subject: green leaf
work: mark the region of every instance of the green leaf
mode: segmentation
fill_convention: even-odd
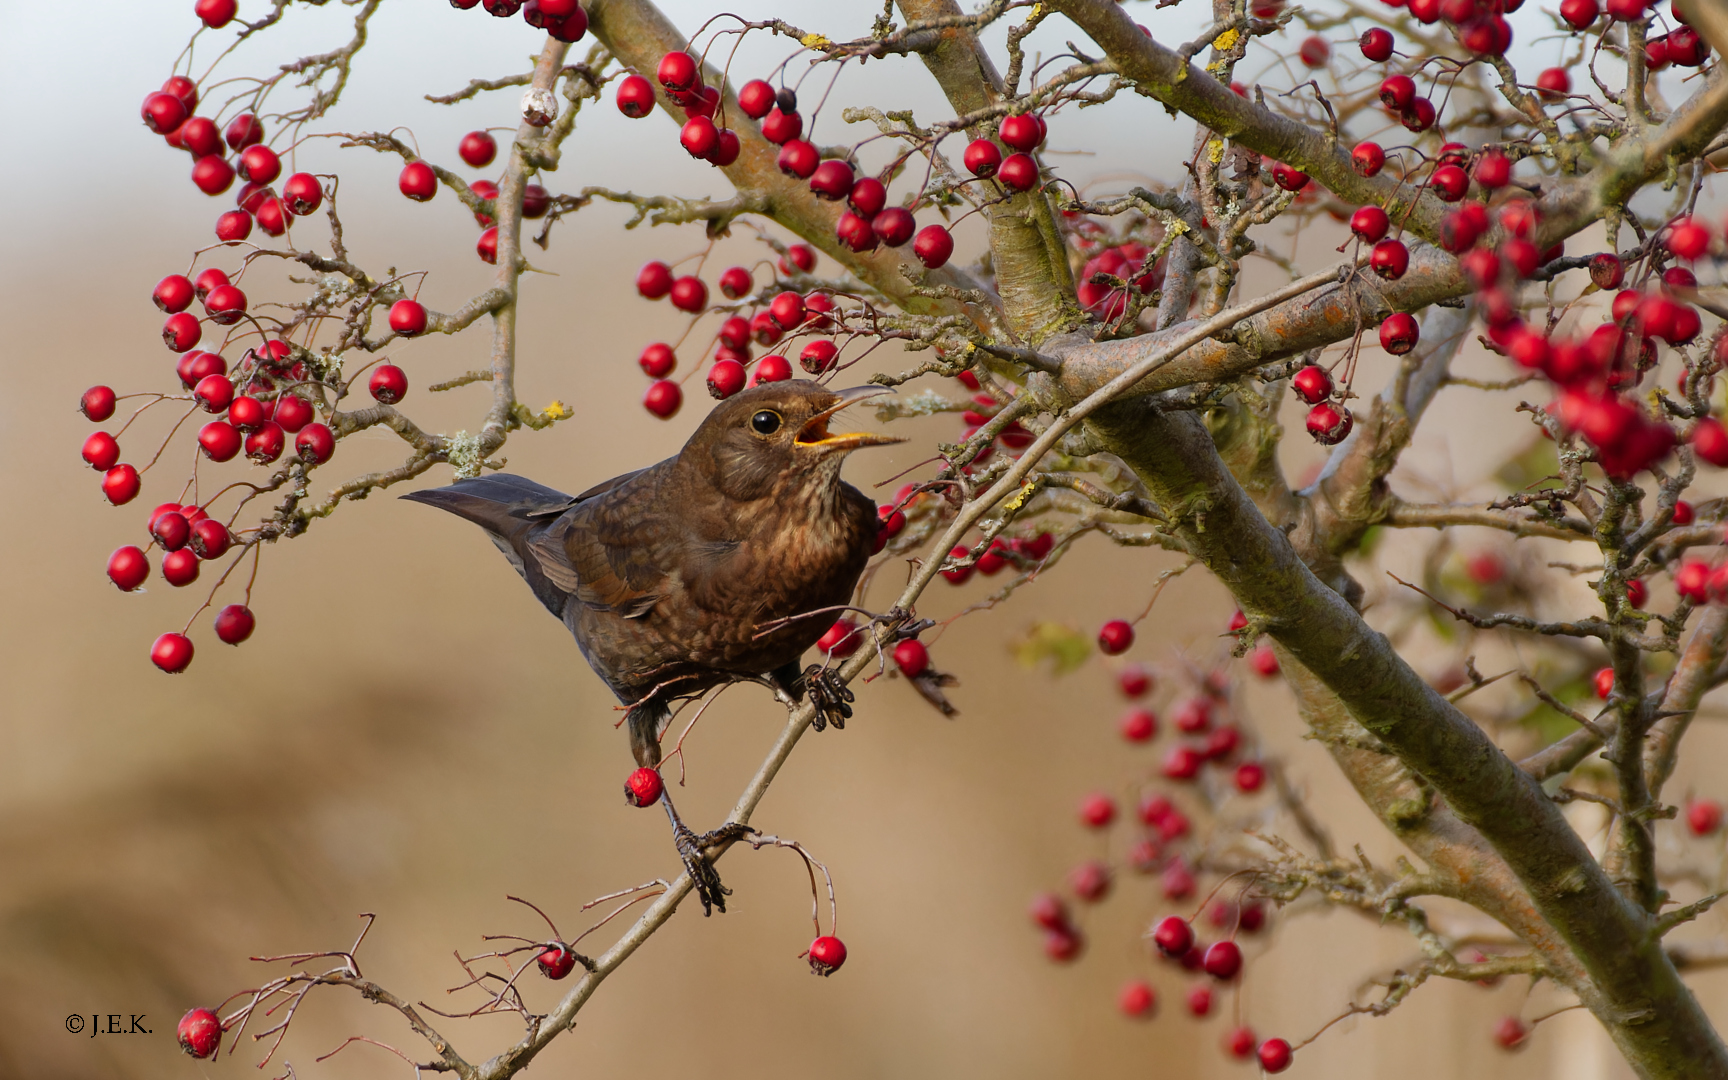
[[[1039,622],[1033,624],[1022,638],[1011,646],[1017,661],[1025,668],[1034,668],[1049,660],[1055,675],[1063,675],[1078,669],[1088,658],[1092,650],[1092,641],[1087,635],[1072,626],[1050,622]]]

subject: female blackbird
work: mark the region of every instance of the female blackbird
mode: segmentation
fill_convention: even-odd
[[[823,679],[815,666],[801,676],[797,661],[827,630],[832,618],[795,616],[846,603],[873,549],[879,521],[873,501],[838,478],[842,462],[852,449],[904,441],[875,433],[830,433],[829,419],[851,403],[889,392],[878,386],[836,392],[810,381],[781,381],[750,388],[716,406],[677,456],[601,484],[573,498],[513,474],[492,474],[402,496],[444,508],[482,526],[548,609],[564,621],[590,665],[626,705],[633,752],[639,765],[651,768],[660,761],[660,738],[671,718],[670,702],[734,680],[766,681],[800,699],[807,688],[817,702],[816,728],[850,717],[850,691]],[[739,835],[736,825],[699,838],[684,826],[667,799],[676,841],[705,908],[724,908],[725,891],[702,848]]]

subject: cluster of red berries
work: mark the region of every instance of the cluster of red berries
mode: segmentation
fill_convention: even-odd
[[[437,195],[439,180],[436,170],[424,160],[416,158],[405,165],[398,178],[398,189],[405,197],[417,202],[429,202]],[[495,160],[498,148],[496,139],[484,129],[467,133],[459,142],[458,155],[466,164],[475,169],[485,168]],[[477,209],[472,215],[481,231],[476,242],[476,253],[481,260],[494,265],[497,259],[497,231],[492,215]],[[546,216],[552,205],[552,196],[541,184],[529,183],[523,189],[521,215],[524,219],[538,219]],[[499,191],[497,183],[482,179],[469,184],[469,190],[481,200],[489,202],[497,198]],[[398,327],[398,333],[407,333]]]
[[[1127,312],[1131,289],[1143,296],[1156,291],[1164,278],[1164,260],[1160,256],[1143,273],[1139,273],[1151,251],[1142,244],[1130,242],[1106,247],[1086,261],[1078,278],[1077,298],[1081,307],[1106,322],[1115,322]],[[1084,236],[1089,225],[1096,229],[1096,222],[1084,221],[1076,226],[1076,232]]]
[[[588,25],[588,16],[577,0],[513,0],[450,0],[451,6],[464,11],[480,7],[495,17],[510,18],[520,13],[529,25],[542,30],[561,42],[574,43],[584,38]]]

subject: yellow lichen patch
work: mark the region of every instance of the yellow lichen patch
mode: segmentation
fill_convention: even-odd
[[[1219,52],[1227,51],[1235,45],[1240,39],[1240,32],[1236,29],[1232,28],[1218,35],[1212,42],[1212,47]]]
[[[560,420],[572,416],[572,411],[560,400],[554,399],[543,411],[544,415],[553,420]]]
[[[1215,137],[1209,140],[1207,148],[1210,162],[1215,165],[1220,164],[1224,151],[1224,143],[1222,139]]]
[[[818,33],[809,33],[800,39],[800,43],[807,48],[817,49],[824,48],[832,44],[831,40],[824,36]]]

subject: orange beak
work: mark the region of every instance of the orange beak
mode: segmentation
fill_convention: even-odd
[[[876,397],[893,393],[890,388],[878,386],[861,386],[838,392],[839,402],[817,414],[805,423],[799,431],[795,441],[796,445],[829,450],[849,451],[868,446],[897,444],[908,440],[901,437],[872,432],[830,433],[827,426],[833,416],[846,407]]]

